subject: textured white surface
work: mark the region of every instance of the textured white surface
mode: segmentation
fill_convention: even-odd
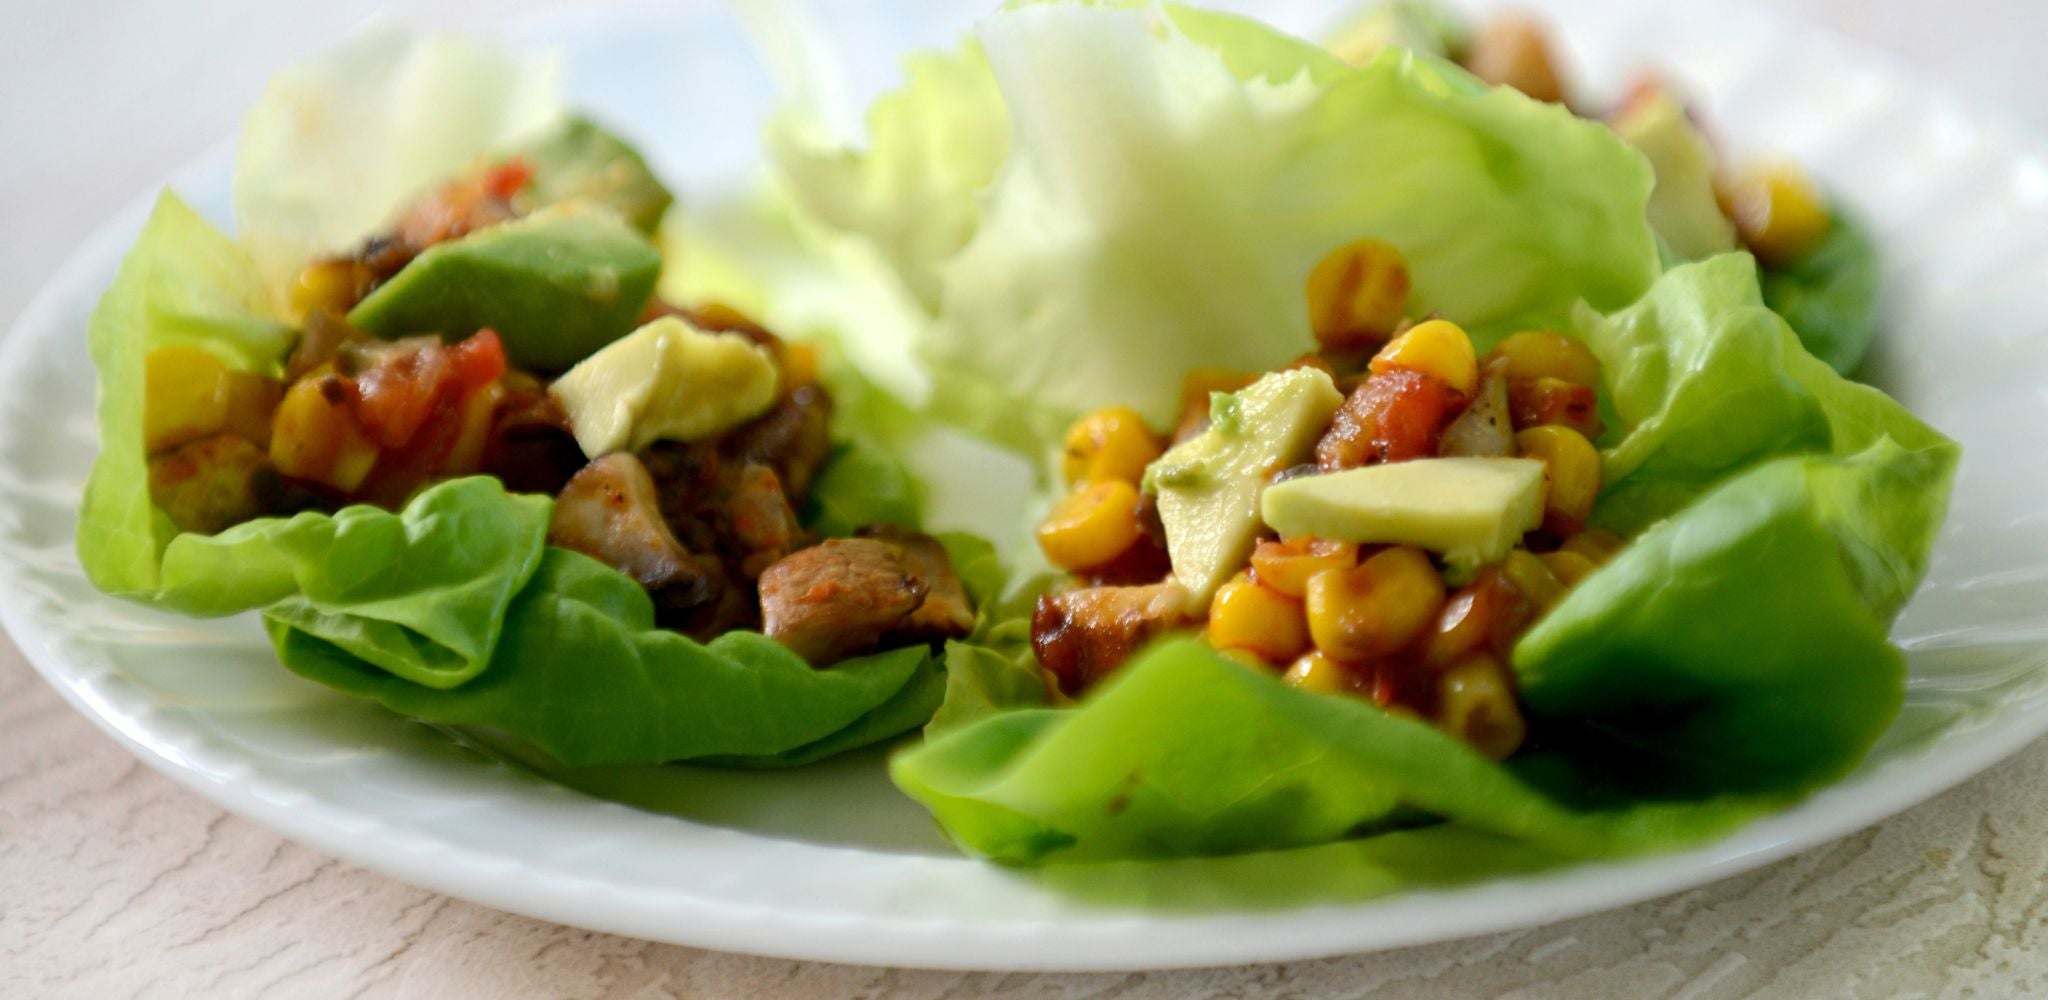
[[[2041,749],[1881,827],[1750,876],[1649,904],[1530,932],[1351,960],[1258,969],[1123,977],[974,977],[845,969],[721,956],[604,938],[480,910],[358,872],[220,814],[140,768],[65,709],[9,655],[0,666],[0,994],[36,995],[218,994],[375,995],[646,995],[786,991],[829,996],[897,989],[908,995],[1189,995],[1203,993],[1489,994],[1529,986],[1533,995],[1696,995],[1960,992],[2016,997],[2041,993],[2038,946],[2048,924],[2043,908]],[[21,85],[0,87],[30,137],[53,136],[47,161],[28,151],[9,158],[0,215],[9,220],[0,315],[12,315],[54,261],[123,199],[225,130],[269,66],[318,44],[315,28],[348,24],[353,12],[333,5],[314,13],[228,16],[259,36],[246,43],[262,57],[180,49],[146,10],[126,14],[109,35],[71,25],[71,58],[60,58],[62,30],[37,43],[54,12],[26,11],[6,44]],[[2012,24],[1961,39],[2010,44],[2026,27]],[[178,59],[196,86],[183,92],[155,59]],[[208,92],[218,96],[215,119],[197,117]],[[138,165],[153,141],[174,151]],[[2033,69],[2014,56],[2007,80]],[[1899,30],[1902,42],[1945,33]],[[105,205],[92,204],[96,182],[109,188]]]

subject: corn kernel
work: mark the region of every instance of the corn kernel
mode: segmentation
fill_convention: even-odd
[[[1036,532],[1037,541],[1048,560],[1060,568],[1078,571],[1108,563],[1137,543],[1142,533],[1136,515],[1138,500],[1136,486],[1122,480],[1105,480],[1092,483],[1058,501]]]
[[[1722,191],[1727,208],[1745,244],[1765,264],[1781,267],[1794,264],[1813,250],[1825,235],[1832,221],[1826,199],[1798,165],[1781,161],[1755,165],[1743,172]]]
[[[1469,655],[1492,647],[1500,650],[1526,621],[1531,607],[1502,577],[1498,569],[1489,567],[1481,570],[1474,580],[1451,595],[1442,607],[1432,628],[1419,645],[1420,658],[1425,665],[1438,669],[1444,669]]]
[[[1597,387],[1600,379],[1600,363],[1582,342],[1557,332],[1545,330],[1530,330],[1516,333],[1502,341],[1496,349],[1507,362],[1507,374],[1510,379],[1524,379],[1553,378],[1583,386]]]
[[[1309,580],[1305,602],[1311,639],[1320,651],[1340,661],[1355,662],[1388,656],[1410,645],[1428,630],[1445,598],[1444,583],[1423,552],[1410,546],[1386,549],[1353,568],[1321,571]]]
[[[1435,720],[1442,729],[1470,744],[1481,753],[1494,760],[1504,759],[1520,747],[1526,735],[1526,724],[1515,700],[1512,682],[1505,668],[1490,655],[1477,654],[1461,661],[1445,671],[1439,681]]]
[[[1542,560],[1524,548],[1511,551],[1501,564],[1500,571],[1502,577],[1539,612],[1546,610],[1564,596],[1565,586]]]
[[[1601,459],[1598,451],[1580,432],[1558,425],[1543,425],[1519,431],[1516,436],[1517,445],[1525,456],[1542,459],[1546,467],[1545,528],[1561,535],[1576,534],[1589,514],[1600,489]]]
[[[315,262],[301,271],[289,290],[290,303],[294,314],[301,317],[317,308],[337,317],[346,313],[354,303],[355,293],[354,263],[344,257]]]
[[[1626,545],[1626,540],[1613,532],[1597,528],[1590,528],[1566,539],[1561,547],[1562,551],[1574,552],[1587,558],[1597,565],[1602,565],[1608,561]]]
[[[1551,377],[1539,377],[1534,379],[1509,379],[1507,389],[1510,418],[1516,428],[1526,428],[1555,424],[1573,429],[1591,440],[1599,438],[1604,428],[1599,415],[1597,394],[1592,387]]]
[[[263,450],[269,447],[273,415],[284,393],[283,382],[253,373],[231,372],[228,377],[225,429],[255,444]]]
[[[1162,446],[1135,411],[1125,406],[1110,406],[1084,416],[1071,425],[1064,438],[1062,456],[1062,470],[1068,485],[1075,485],[1113,479],[1137,483],[1148,465],[1162,453]]]
[[[1357,678],[1351,669],[1319,652],[1311,651],[1296,659],[1283,676],[1281,680],[1295,687],[1318,694],[1351,694],[1357,692]]]
[[[781,346],[782,386],[784,392],[797,388],[817,384],[819,380],[819,354],[815,345],[806,343],[786,343]]]
[[[194,346],[176,345],[150,352],[145,361],[144,432],[146,450],[153,454],[221,431],[225,427],[229,408],[229,372],[215,356]]]
[[[1312,331],[1322,349],[1338,352],[1358,352],[1389,339],[1404,316],[1411,278],[1404,259],[1396,248],[1379,240],[1361,239],[1340,247],[1323,258],[1310,272],[1306,289]]]
[[[1396,368],[1415,370],[1435,377],[1460,394],[1468,396],[1475,391],[1478,375],[1477,359],[1472,343],[1463,329],[1454,323],[1444,320],[1429,320],[1414,326],[1386,345],[1371,361],[1369,367],[1372,373],[1381,374]]]
[[[504,387],[495,381],[471,390],[463,396],[458,406],[460,424],[456,439],[438,473],[450,477],[473,474],[482,468],[484,455],[499,406],[505,395]]]
[[[380,453],[375,443],[361,427],[346,402],[331,399],[323,387],[334,376],[314,374],[300,380],[287,390],[275,413],[269,449],[272,463],[282,475],[322,484],[345,494],[358,490],[371,471]]]
[[[1565,588],[1574,587],[1582,580],[1600,567],[1590,559],[1579,553],[1562,550],[1541,554],[1540,559]]]
[[[1248,650],[1270,664],[1285,663],[1309,648],[1309,639],[1301,603],[1255,582],[1241,572],[1218,589],[1211,605],[1208,626],[1209,641],[1216,647]]]
[[[1298,600],[1305,598],[1309,579],[1324,570],[1349,568],[1357,564],[1357,548],[1355,544],[1316,538],[1301,538],[1282,541],[1264,540],[1258,543],[1251,558],[1251,574],[1254,581]]]

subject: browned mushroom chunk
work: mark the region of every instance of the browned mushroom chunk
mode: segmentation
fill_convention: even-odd
[[[1545,29],[1541,23],[1525,15],[1509,13],[1495,17],[1481,31],[1463,60],[1466,69],[1489,84],[1510,86],[1537,100],[1556,103],[1565,102],[1565,89]]]
[[[628,453],[614,453],[593,461],[575,475],[557,498],[548,542],[594,557],[639,582],[650,594],[666,620],[675,612],[717,604],[727,588],[716,560],[694,555],[678,541],[661,516],[652,481],[641,461]]]
[[[886,542],[898,548],[909,570],[925,582],[927,591],[923,602],[890,637],[891,643],[931,642],[964,637],[972,631],[976,619],[973,604],[943,545],[931,536],[889,526],[871,526],[861,532],[862,536]]]
[[[793,502],[800,503],[806,495],[814,475],[830,450],[829,425],[831,398],[822,387],[810,385],[795,388],[778,401],[768,413],[733,431],[725,445],[726,453],[740,460],[769,466],[777,473]]]
[[[769,567],[759,579],[764,632],[814,665],[823,666],[878,644],[884,635],[903,626],[924,601],[929,586],[913,572],[902,548],[876,539],[833,539],[793,553]]]
[[[150,496],[182,531],[212,534],[266,513],[278,488],[278,478],[263,449],[237,435],[223,433],[194,440],[148,460]]]
[[[1059,679],[1063,689],[1076,693],[1104,677],[1126,661],[1147,642],[1167,632],[1195,626],[1199,620],[1188,610],[1189,592],[1171,581],[1148,585],[1091,587],[1039,597],[1032,621],[1033,647],[1041,663]]]

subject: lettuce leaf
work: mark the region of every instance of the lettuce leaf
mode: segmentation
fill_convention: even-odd
[[[933,703],[929,681],[931,652],[922,645],[872,654],[821,671],[758,632],[731,632],[704,644],[654,626],[652,602],[637,583],[596,561],[566,550],[550,548],[504,616],[504,633],[487,668],[464,684],[448,688],[427,687],[369,664],[318,630],[308,630],[293,598],[265,620],[281,661],[295,672],[339,690],[373,699],[402,714],[446,725],[487,727],[509,732],[570,765],[649,764],[708,757],[786,754],[825,741],[891,704],[914,680],[926,684],[884,722],[862,728],[859,736],[877,738],[917,725]]]
[[[876,131],[869,151],[832,160],[841,175],[783,157],[783,173],[801,202],[814,206],[853,186],[867,195],[850,230],[890,244],[887,226],[940,215],[977,220],[958,252],[937,260],[929,249],[897,268],[912,288],[936,272],[940,298],[921,349],[935,371],[936,407],[949,418],[1028,451],[1042,447],[1072,413],[1114,400],[1164,423],[1177,405],[1181,374],[1194,366],[1270,368],[1311,346],[1302,287],[1312,265],[1341,244],[1369,235],[1399,245],[1413,266],[1415,310],[1443,309],[1483,334],[1565,319],[1580,298],[1606,310],[1630,303],[1657,275],[1656,245],[1643,214],[1652,179],[1644,160],[1604,129],[1506,90],[1490,90],[1443,61],[1393,50],[1356,70],[1315,46],[1236,17],[1175,7],[1138,9],[1048,2],[1005,10],[984,21],[978,38],[1010,124],[1008,151],[986,185],[861,185],[858,178],[910,171],[948,121],[988,104],[984,89],[941,90],[920,77],[876,107],[877,118],[919,118]],[[991,132],[972,138],[968,158],[985,165],[1000,146]],[[971,63],[973,49],[946,58]]]
[[[1609,370],[1623,430],[1607,458],[1617,468],[1671,487],[1635,490],[1628,511],[1650,523],[1622,554],[1583,582],[1518,643],[1513,659],[1538,749],[1496,766],[1447,736],[1348,699],[1308,695],[1186,640],[1155,646],[1074,709],[1026,709],[989,715],[947,731],[892,761],[892,777],[968,851],[1014,863],[1093,862],[1300,848],[1431,821],[1484,832],[1560,858],[1629,854],[1693,842],[1785,804],[1852,767],[1896,714],[1903,692],[1904,659],[1886,640],[1886,629],[1924,571],[1959,451],[1877,390],[1847,382],[1802,350],[1788,327],[1760,304],[1753,263],[1739,254],[1672,270],[1635,308],[1583,326]],[[1751,401],[1706,423],[1682,411],[1725,395]],[[1408,840],[1407,851],[1456,850],[1453,838]],[[1706,436],[1718,432],[1740,442],[1716,451]],[[1523,865],[1527,851],[1498,857]]]
[[[435,688],[453,687],[475,677],[490,661],[508,606],[539,564],[553,503],[545,496],[513,495],[489,477],[468,477],[424,490],[398,514],[367,505],[350,506],[332,515],[316,512],[250,521],[215,535],[180,534],[166,549],[157,604],[195,616],[217,616],[265,606],[265,618],[317,636],[406,681]]]
[[[93,311],[86,333],[97,375],[97,411],[101,448],[85,488],[77,534],[78,555],[88,578],[98,589],[121,596],[146,599],[161,587],[160,558],[177,530],[150,499],[144,432],[145,362],[151,351],[177,343],[204,348],[235,370],[277,375],[296,333],[271,315],[265,288],[249,256],[168,190],[161,194],[136,241]]]
[[[802,512],[803,524],[824,537],[848,537],[862,525],[885,524],[913,530],[921,523],[916,483],[899,461],[887,451],[860,439],[838,443],[818,472]]]
[[[905,61],[906,85],[875,102],[866,121],[874,154],[862,156],[836,142],[822,123],[794,108],[773,119],[765,139],[800,206],[821,224],[868,237],[914,295],[928,308],[937,308],[939,292],[938,264],[961,249],[979,222],[979,193],[992,180],[1009,151],[1009,123],[995,79],[978,44],[969,40],[952,52],[921,53]]]
[[[1880,272],[1876,249],[1859,221],[1846,214],[1837,202],[1831,228],[1820,244],[1806,257],[1790,268],[1766,270],[1761,277],[1764,301],[1789,322],[1808,351],[1844,375],[1853,371],[1864,358],[1875,336]]]
[[[287,311],[289,285],[310,258],[345,250],[384,224],[412,198],[465,167],[479,155],[532,134],[560,117],[559,68],[552,60],[527,58],[453,37],[415,35],[394,23],[381,22],[361,31],[330,52],[277,74],[244,119],[234,167],[233,196],[237,234],[253,258],[278,313]]]

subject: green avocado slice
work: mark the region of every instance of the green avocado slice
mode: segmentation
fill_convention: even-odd
[[[538,207],[581,201],[614,211],[640,232],[652,237],[673,198],[634,148],[586,117],[571,116],[539,137],[510,152],[533,167],[533,176],[524,194]]]
[[[384,339],[432,332],[457,340],[488,326],[500,335],[511,364],[540,372],[562,371],[635,328],[654,288],[662,261],[655,247],[612,211],[567,203],[430,248],[358,304],[346,318],[359,329]]]

